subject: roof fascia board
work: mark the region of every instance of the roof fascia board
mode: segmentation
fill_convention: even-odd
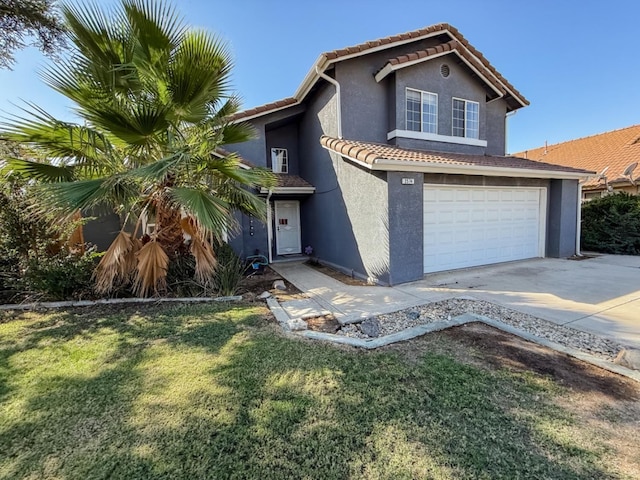
[[[595,176],[595,172],[592,174],[579,172],[568,172],[548,170],[526,169],[507,167],[495,167],[462,165],[430,162],[424,163],[413,161],[394,160],[377,158],[371,167],[372,170],[395,171],[415,171],[427,173],[442,173],[513,177],[528,178],[571,179],[583,179]]]
[[[396,65],[392,65],[388,63],[385,66],[375,77],[376,81],[379,82],[390,73],[397,70],[441,57],[448,54],[455,54],[477,75],[501,98],[504,96],[504,93],[497,89],[494,84],[487,79],[486,76],[481,73],[462,55],[455,49],[439,53],[434,55]],[[496,78],[495,80],[501,85],[503,84]],[[495,78],[495,77],[492,73],[492,77]],[[380,75],[384,72],[384,75]]]
[[[232,123],[238,123],[251,120],[257,118],[290,108],[295,107],[301,104],[300,100],[295,102],[297,103],[294,103],[273,109],[266,111],[254,114],[250,116],[240,118],[231,122]]]
[[[277,187],[269,189],[265,188],[260,188],[260,193],[263,194],[269,193],[270,190],[274,194],[311,194],[315,192],[315,187],[311,186],[312,187]]]
[[[323,73],[331,64],[388,49],[403,45],[409,43],[429,38],[446,33],[453,39],[455,38],[448,29],[432,32],[419,36],[373,47],[361,52],[356,52],[342,56],[329,60],[324,53],[320,55],[307,74],[301,84],[295,92],[294,97],[300,102],[305,98],[308,92],[318,79],[319,75],[315,72],[317,67]]]

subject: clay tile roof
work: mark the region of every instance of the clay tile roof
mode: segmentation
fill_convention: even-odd
[[[441,23],[404,33],[381,38],[373,41],[369,41],[353,46],[335,50],[328,52],[326,52],[322,55],[331,60],[356,53],[361,53],[372,48],[376,48],[382,46],[400,41],[413,39],[414,38],[440,31],[451,30],[451,26],[445,23]]]
[[[369,50],[376,49],[399,42],[408,42],[422,36],[448,32],[459,45],[455,48],[459,52],[465,52],[467,60],[474,63],[475,68],[479,68],[478,61],[481,66],[480,70],[486,69],[515,96],[520,103],[528,105],[529,101],[494,68],[487,59],[466,40],[456,28],[447,23],[440,23],[408,32],[390,36],[344,48],[322,53],[319,57],[333,62],[350,55],[365,54]],[[283,100],[263,105],[240,112],[231,117],[232,121],[240,120],[298,103],[303,100],[290,97]],[[447,48],[451,49],[451,45],[447,47],[441,46],[433,48],[440,49]],[[504,88],[500,87],[498,91],[504,92]],[[312,69],[321,65],[316,63]],[[421,55],[428,55],[424,51]],[[445,50],[436,50],[440,53]]]
[[[289,97],[282,100],[277,101],[258,106],[250,109],[239,112],[229,118],[232,121],[238,120],[244,118],[251,117],[258,114],[282,108],[293,105],[299,103],[294,97]]]
[[[624,170],[634,162],[640,162],[640,124],[625,128],[565,142],[520,152],[515,155],[533,160],[571,167],[589,169],[599,173],[608,167],[605,173],[608,183],[623,182],[630,183],[628,177],[623,176]],[[585,183],[585,187],[597,188],[599,186],[604,186],[604,179],[594,178]],[[634,179],[640,180],[640,165],[633,172]]]
[[[339,154],[346,156],[367,164],[372,165],[380,160],[410,161],[420,163],[428,163],[442,165],[455,165],[473,167],[500,168],[508,168],[571,173],[576,174],[584,173],[586,177],[594,172],[570,167],[554,165],[516,157],[506,156],[471,155],[406,149],[389,145],[340,139],[326,136],[322,136],[320,142],[324,147]]]
[[[402,55],[388,60],[387,63],[394,66],[421,59],[425,59],[444,52],[455,51],[459,54],[477,70],[481,72],[489,70],[489,75],[485,76],[494,88],[502,94],[505,95],[507,92],[500,82],[495,80],[496,74],[494,70],[489,69],[483,64],[478,61],[474,56],[469,53],[468,49],[463,46],[456,40],[452,40],[443,44],[408,54]],[[527,103],[527,99],[521,98]],[[518,92],[517,91],[511,87],[514,92]]]
[[[277,173],[273,175],[276,177],[276,187],[312,187],[312,185],[302,178],[296,175]]]

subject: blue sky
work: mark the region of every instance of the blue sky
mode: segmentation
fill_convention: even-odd
[[[237,0],[231,1],[175,0],[175,4],[188,23],[215,32],[228,43],[235,59],[234,84],[247,108],[291,96],[320,53],[442,22],[453,24],[532,104],[509,119],[509,151],[514,152],[598,133],[640,123],[640,62],[638,58],[640,3],[635,0],[583,1],[569,0],[469,0],[371,1]],[[0,70],[0,111],[15,112],[20,99],[35,103],[59,118],[72,119],[71,104],[43,84],[37,75],[49,61],[36,50],[29,49],[16,55],[18,63],[13,71]],[[101,4],[114,3],[110,0],[102,0]]]

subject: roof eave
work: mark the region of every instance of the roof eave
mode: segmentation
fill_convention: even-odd
[[[376,47],[372,47],[364,51],[355,52],[351,54],[343,55],[329,60],[325,53],[321,54],[313,65],[296,91],[294,97],[300,102],[304,99],[309,91],[320,77],[318,70],[321,74],[331,65],[338,62],[392,48],[409,43],[440,35],[447,33],[453,40],[455,37],[448,29],[444,29],[428,33],[423,35],[394,42],[380,45]]]
[[[503,176],[521,178],[570,179],[585,180],[594,177],[596,172],[569,172],[550,170],[527,169],[504,167],[493,167],[431,162],[422,162],[386,159],[378,157],[372,163],[364,162],[323,145],[324,148],[370,170],[383,171],[400,171],[430,173],[445,173],[466,175]]]
[[[504,97],[504,92],[501,91],[480,72],[462,55],[455,49],[453,49],[416,60],[395,65],[388,63],[376,74],[375,79],[378,83],[389,74],[397,70],[415,65],[427,61],[431,60],[450,54],[455,54],[488,86],[498,95],[498,99]],[[519,100],[518,98],[518,103],[523,103]],[[524,103],[523,106],[527,106]]]
[[[311,194],[315,193],[315,187],[312,186],[308,187],[275,187],[270,189],[262,187],[260,190],[260,194],[266,194],[270,192],[274,194]]]
[[[586,179],[595,176],[595,172],[571,172],[551,170],[543,170],[523,168],[503,167],[495,167],[479,165],[463,165],[446,163],[428,162],[421,162],[380,158],[376,158],[369,168],[373,170],[390,171],[408,171],[428,173],[444,173],[491,176],[504,176],[522,178],[574,179]]]

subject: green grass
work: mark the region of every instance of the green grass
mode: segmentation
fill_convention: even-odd
[[[449,356],[424,353],[416,360],[391,352],[362,352],[286,338],[264,322],[265,311],[259,307],[206,306],[129,308],[116,313],[77,311],[0,317],[0,478],[118,479],[171,478],[251,479],[336,478],[416,479],[617,478],[607,467],[605,448],[598,444],[586,447],[572,415],[551,401],[564,392],[554,382],[536,375],[484,369],[459,363]]]

